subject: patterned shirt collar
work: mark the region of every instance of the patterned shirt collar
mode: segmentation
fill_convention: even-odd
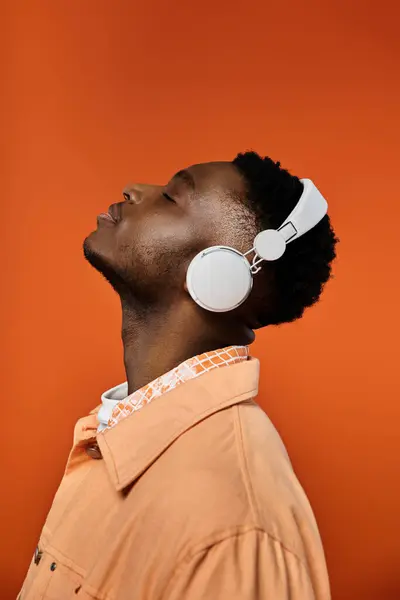
[[[115,427],[122,420],[164,394],[172,390],[182,383],[199,376],[216,368],[233,364],[249,359],[249,348],[245,346],[230,346],[222,349],[204,353],[187,360],[176,367],[130,395],[127,395],[128,385],[124,383],[102,394],[102,405],[98,413],[99,427],[98,432]]]

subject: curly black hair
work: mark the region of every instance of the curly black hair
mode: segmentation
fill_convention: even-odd
[[[319,300],[324,285],[331,276],[331,264],[336,256],[335,248],[338,241],[331,225],[330,219],[327,214],[318,225],[302,237],[290,244],[282,258],[275,262],[268,263],[268,275],[273,281],[273,300],[272,305],[268,302],[260,315],[257,315],[260,326],[275,325],[294,321],[302,316],[306,308],[311,306]],[[246,203],[256,213],[259,229],[277,228],[283,223],[297,203],[303,191],[303,185],[300,180],[281,167],[279,162],[274,162],[270,157],[263,157],[252,151],[238,154],[232,163],[240,172],[245,182],[247,194]]]

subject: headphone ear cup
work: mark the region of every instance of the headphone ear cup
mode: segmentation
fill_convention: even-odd
[[[214,312],[227,312],[236,308],[244,302],[251,292],[253,279],[248,260],[240,253],[232,248],[221,246],[215,246],[200,252],[192,261],[188,269],[186,281],[188,290],[193,300],[204,309]]]

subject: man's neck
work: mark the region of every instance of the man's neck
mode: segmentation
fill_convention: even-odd
[[[215,316],[204,314],[194,311],[189,303],[179,307],[171,307],[167,310],[157,312],[147,313],[133,309],[129,304],[122,302],[122,337],[124,349],[124,361],[129,395],[188,359],[199,354],[233,344],[244,345],[253,342],[252,332],[241,328],[234,331],[231,326],[224,329],[215,327]]]

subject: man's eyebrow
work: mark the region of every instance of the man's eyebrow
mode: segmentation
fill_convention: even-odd
[[[180,171],[174,175],[173,179],[180,179],[190,187],[194,190],[195,188],[195,183],[194,179],[192,175],[188,170],[185,169]]]

